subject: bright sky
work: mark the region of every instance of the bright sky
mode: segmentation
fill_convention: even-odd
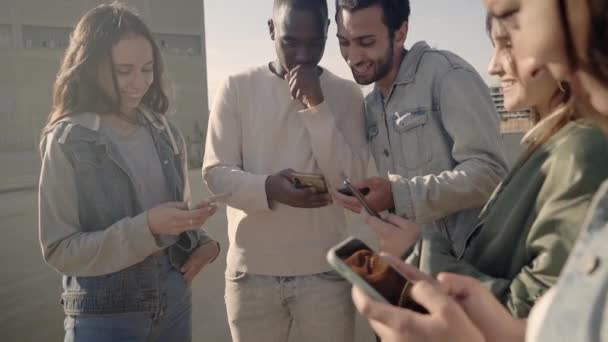
[[[228,76],[253,66],[258,66],[274,59],[274,46],[269,37],[266,23],[272,12],[272,0],[205,0],[205,18],[209,95],[210,104],[220,82]],[[481,0],[411,0],[410,30],[406,42],[406,48],[423,39],[434,47],[451,51],[460,55],[475,67],[488,84],[493,80],[487,73],[487,66],[492,50],[491,44],[485,32],[485,10]],[[325,53],[321,64],[340,76],[351,80],[353,78],[340,53],[336,36],[336,27],[333,19],[335,12],[334,0],[328,0],[331,21]]]

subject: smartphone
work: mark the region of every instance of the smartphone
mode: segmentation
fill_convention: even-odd
[[[292,174],[294,185],[298,188],[311,187],[315,188],[318,193],[328,193],[328,188],[323,175],[319,174],[293,172]]]
[[[338,192],[346,196],[353,197],[354,197],[354,195],[350,189],[343,187],[344,188],[337,189]],[[365,188],[360,188],[358,189],[360,193],[364,196],[365,196],[370,193],[370,188],[368,187],[363,187]]]
[[[348,177],[345,177],[343,183],[346,189],[348,189],[360,203],[362,206],[370,216],[373,216],[382,219],[378,213],[369,206],[365,200],[365,196],[356,188],[353,186]]]
[[[327,261],[335,270],[347,280],[360,288],[373,299],[378,301],[413,310],[422,313],[428,313],[423,307],[413,301],[410,296],[410,292],[412,283],[400,272],[394,268],[383,259],[362,241],[353,237],[350,237],[330,249],[327,255]]]
[[[189,204],[188,207],[189,210],[193,210],[198,209],[204,207],[208,205],[217,205],[221,204],[230,197],[231,193],[220,193],[222,194],[211,195],[211,196],[195,205],[193,204]]]

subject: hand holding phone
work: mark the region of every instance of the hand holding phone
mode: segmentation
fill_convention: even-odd
[[[193,210],[203,208],[209,206],[218,206],[224,203],[231,195],[231,193],[220,193],[222,194],[217,194],[209,196],[207,199],[200,201],[198,204],[194,205],[189,205],[189,210]]]
[[[178,235],[185,231],[195,229],[201,226],[208,218],[214,214],[217,208],[213,206],[206,205],[199,208],[195,208],[189,209],[187,203],[183,202],[169,202],[162,204],[147,211],[147,220],[150,232],[156,235]]]
[[[304,173],[298,172],[292,172],[291,176],[292,176],[293,181],[296,188],[302,188],[309,187],[314,188],[317,192],[322,194],[328,192],[328,188],[323,175],[321,174]]]
[[[366,212],[371,216],[378,217],[376,218],[382,219],[380,215],[374,210],[369,205],[366,201],[365,199],[365,195],[364,195],[355,187],[352,184],[348,177],[345,177],[343,183],[346,189],[351,192],[354,196],[359,202]]]
[[[348,188],[347,187],[343,187],[336,190],[336,191],[346,196],[353,197],[355,196],[353,192]],[[360,193],[364,196],[365,196],[370,193],[370,188],[368,187],[364,187],[358,189]]]
[[[427,312],[425,309],[413,301],[410,296],[411,283],[404,275],[389,264],[362,241],[351,237],[330,249],[327,255],[327,259],[330,265],[347,280],[364,290],[368,295],[376,300],[394,305],[399,306],[423,313]]]
[[[322,175],[312,174],[305,174],[296,172],[291,169],[285,169],[275,174],[271,175],[266,179],[265,188],[268,201],[271,206],[275,203],[279,203],[297,208],[319,208],[331,204],[331,197],[327,192],[327,186]]]

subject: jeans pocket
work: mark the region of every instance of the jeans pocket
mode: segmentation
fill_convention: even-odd
[[[246,272],[232,269],[231,268],[227,268],[225,273],[225,277],[226,281],[239,282],[243,281],[246,278],[247,274]]]

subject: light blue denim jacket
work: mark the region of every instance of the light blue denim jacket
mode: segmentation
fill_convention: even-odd
[[[455,252],[459,254],[463,250],[466,237],[474,227],[480,210],[507,172],[507,168],[499,128],[499,118],[489,94],[489,89],[471,65],[451,52],[432,49],[424,42],[417,42],[407,53],[401,63],[399,72],[389,95],[385,99],[377,87],[366,97],[366,113],[368,138],[380,176],[387,176],[391,180],[396,212],[400,215],[425,225],[451,240]],[[424,270],[424,260],[420,260],[420,267]]]
[[[147,214],[142,209],[141,202],[133,188],[133,177],[113,142],[99,132],[99,116],[91,113],[84,113],[65,118],[45,131],[41,142],[42,164],[39,189],[39,221],[40,241],[45,261],[63,276],[63,292],[61,300],[66,314],[106,314],[130,312],[157,312],[159,308],[159,286],[158,282],[159,262],[153,254],[166,248],[172,265],[178,269],[196,247],[212,241],[203,230],[193,230],[176,237],[157,238],[152,235],[148,227]],[[161,116],[144,111],[147,119],[145,124],[152,136],[173,201],[188,200],[189,190],[186,174],[186,159],[183,139],[178,143],[174,137],[181,137],[179,131]]]
[[[546,315],[540,328],[538,341],[599,342],[608,341],[608,182],[606,180],[596,195],[582,235],[574,248],[557,284],[554,289],[555,293]]]

